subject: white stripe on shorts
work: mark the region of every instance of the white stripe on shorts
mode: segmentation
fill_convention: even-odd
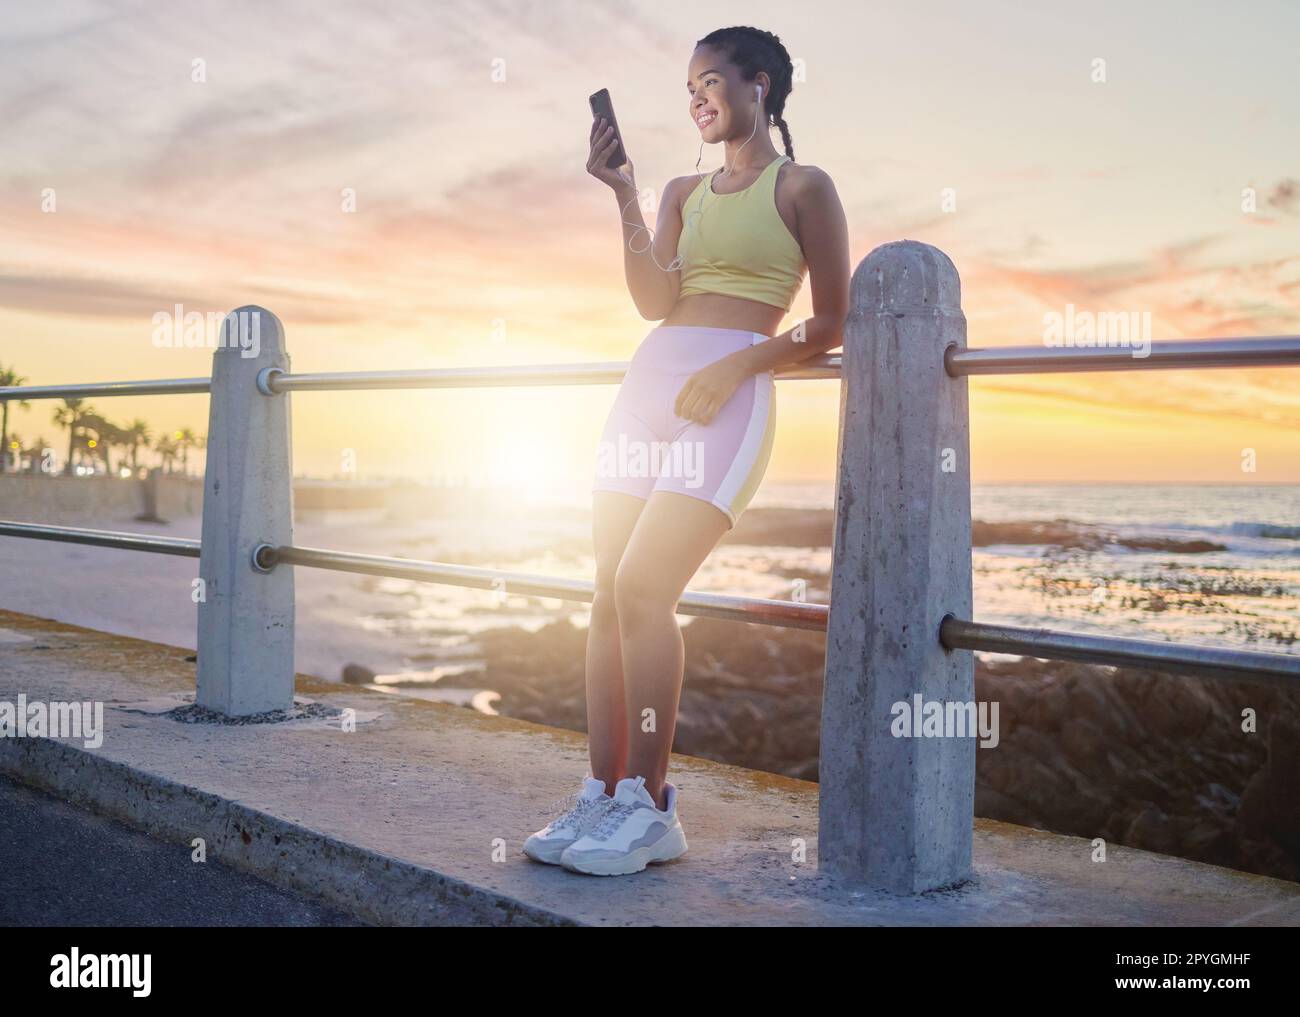
[[[723,503],[729,511],[740,491],[750,477],[764,440],[774,381],[770,372],[763,372],[754,376],[755,390],[751,412],[740,447],[715,496],[715,501]]]

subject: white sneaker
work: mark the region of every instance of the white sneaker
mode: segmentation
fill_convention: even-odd
[[[598,823],[561,853],[560,862],[566,869],[593,875],[622,875],[640,872],[649,864],[671,860],[684,853],[688,846],[676,814],[677,788],[665,781],[666,808],[660,811],[644,787],[644,777],[629,778],[619,781],[612,802],[605,807]]]
[[[589,775],[584,780],[583,791],[562,801],[559,807],[572,806],[541,830],[534,833],[527,838],[523,846],[524,853],[535,860],[551,864],[560,864],[560,858],[563,851],[597,823],[606,807],[614,800],[605,793],[605,783]]]

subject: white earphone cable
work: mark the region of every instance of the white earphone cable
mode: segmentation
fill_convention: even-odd
[[[624,217],[628,208],[640,197],[635,194],[631,201],[625,204],[621,210],[620,215],[624,224],[635,227],[632,235],[628,240],[628,248],[634,255],[648,251],[651,259],[657,268],[666,272],[679,269],[684,259],[680,254],[673,258],[667,267],[659,265],[653,250],[654,232],[649,226],[628,221]],[[754,126],[749,137],[738,150],[732,164],[734,169],[740,153],[756,133],[761,107],[762,90],[761,85],[755,85],[756,102]],[[684,230],[695,229],[702,214],[702,208],[705,196],[702,191],[696,210],[689,214],[683,225]],[[650,239],[646,247],[639,250],[632,248],[633,241],[643,231],[650,234]],[[725,164],[718,170],[714,170],[704,188],[711,190],[713,176],[726,170]],[[697,158],[696,169],[697,176],[704,177],[699,171],[699,158]],[[703,142],[701,142],[701,159],[702,155]]]

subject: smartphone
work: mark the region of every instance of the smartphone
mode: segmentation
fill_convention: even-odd
[[[589,97],[593,118],[603,118],[614,127],[615,149],[605,164],[610,168],[618,168],[628,161],[617,122],[614,113],[610,96],[608,89],[602,89]]]

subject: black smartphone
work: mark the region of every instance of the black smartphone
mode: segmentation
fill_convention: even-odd
[[[602,89],[589,97],[593,118],[603,118],[614,127],[614,139],[616,143],[615,149],[605,164],[610,168],[617,168],[628,162],[621,135],[614,113],[610,96],[608,89]]]

